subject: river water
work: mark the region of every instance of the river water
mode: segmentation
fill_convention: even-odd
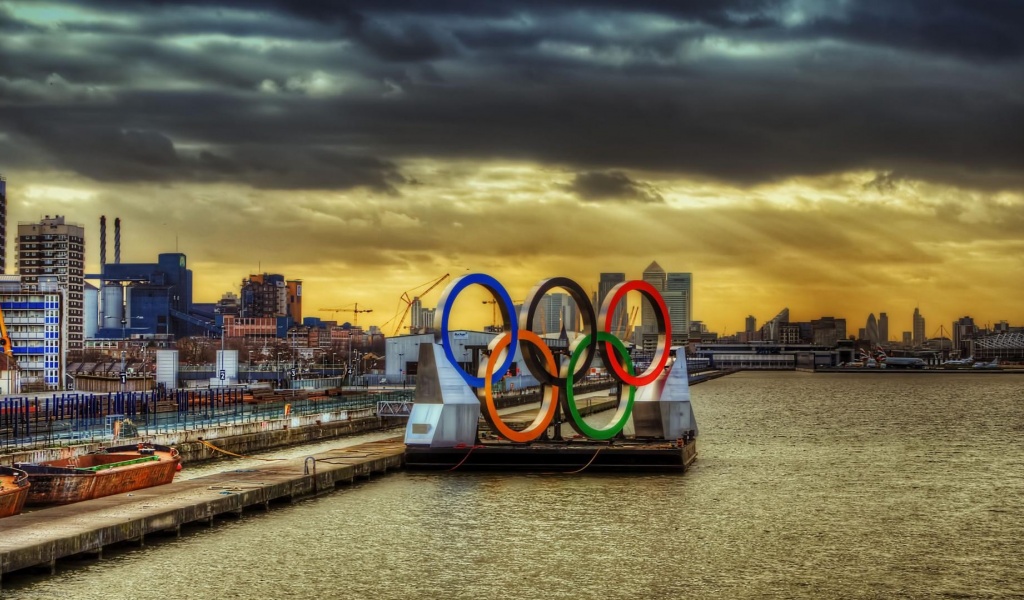
[[[694,386],[693,403],[701,429],[698,462],[684,475],[517,475],[399,472],[341,489],[329,495],[221,521],[212,528],[194,528],[178,539],[147,538],[147,548],[107,554],[104,560],[61,566],[57,576],[7,578],[4,599],[371,598],[393,599],[589,598],[1024,598],[1024,403],[1024,376],[965,374],[820,374],[747,372]]]

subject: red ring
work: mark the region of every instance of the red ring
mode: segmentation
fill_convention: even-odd
[[[611,318],[617,305],[628,291],[638,291],[660,312],[658,349],[648,369],[638,376],[630,375],[622,366],[610,342],[604,342],[602,355],[606,364],[610,366],[615,377],[624,384],[640,387],[650,384],[661,374],[668,361],[671,341],[671,323],[667,306],[659,291],[649,283],[642,280],[633,280],[618,284],[610,290],[600,308],[599,328],[610,334]]]

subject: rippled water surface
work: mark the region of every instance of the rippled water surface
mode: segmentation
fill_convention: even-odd
[[[602,598],[959,598],[1024,596],[1024,390],[1024,377],[1012,375],[944,374],[813,375],[796,373],[741,373],[693,387],[693,400],[701,428],[699,461],[684,475],[507,475],[398,472],[317,498],[221,522],[212,528],[191,528],[186,535],[61,569],[57,576],[5,581],[4,598],[116,599],[241,598]]]

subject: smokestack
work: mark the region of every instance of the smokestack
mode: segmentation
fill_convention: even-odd
[[[102,276],[103,269],[106,263],[106,220],[105,215],[100,217],[100,272]]]
[[[99,328],[103,329],[106,325],[105,320],[105,296],[104,292],[106,284],[102,277],[103,276],[106,262],[106,220],[105,215],[101,215],[100,220],[100,276],[101,274],[100,285],[98,315]]]
[[[120,264],[120,218],[115,218],[115,223],[114,227],[115,235],[115,264]]]

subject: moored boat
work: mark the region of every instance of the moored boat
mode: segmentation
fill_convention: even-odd
[[[99,452],[81,455],[73,458],[35,463],[17,463],[16,468],[26,471],[30,484],[26,506],[43,506],[68,504],[170,483],[180,466],[180,456],[175,448],[150,443],[107,448]]]
[[[27,473],[22,470],[5,466],[0,466],[0,518],[19,514],[25,504],[30,486]]]

